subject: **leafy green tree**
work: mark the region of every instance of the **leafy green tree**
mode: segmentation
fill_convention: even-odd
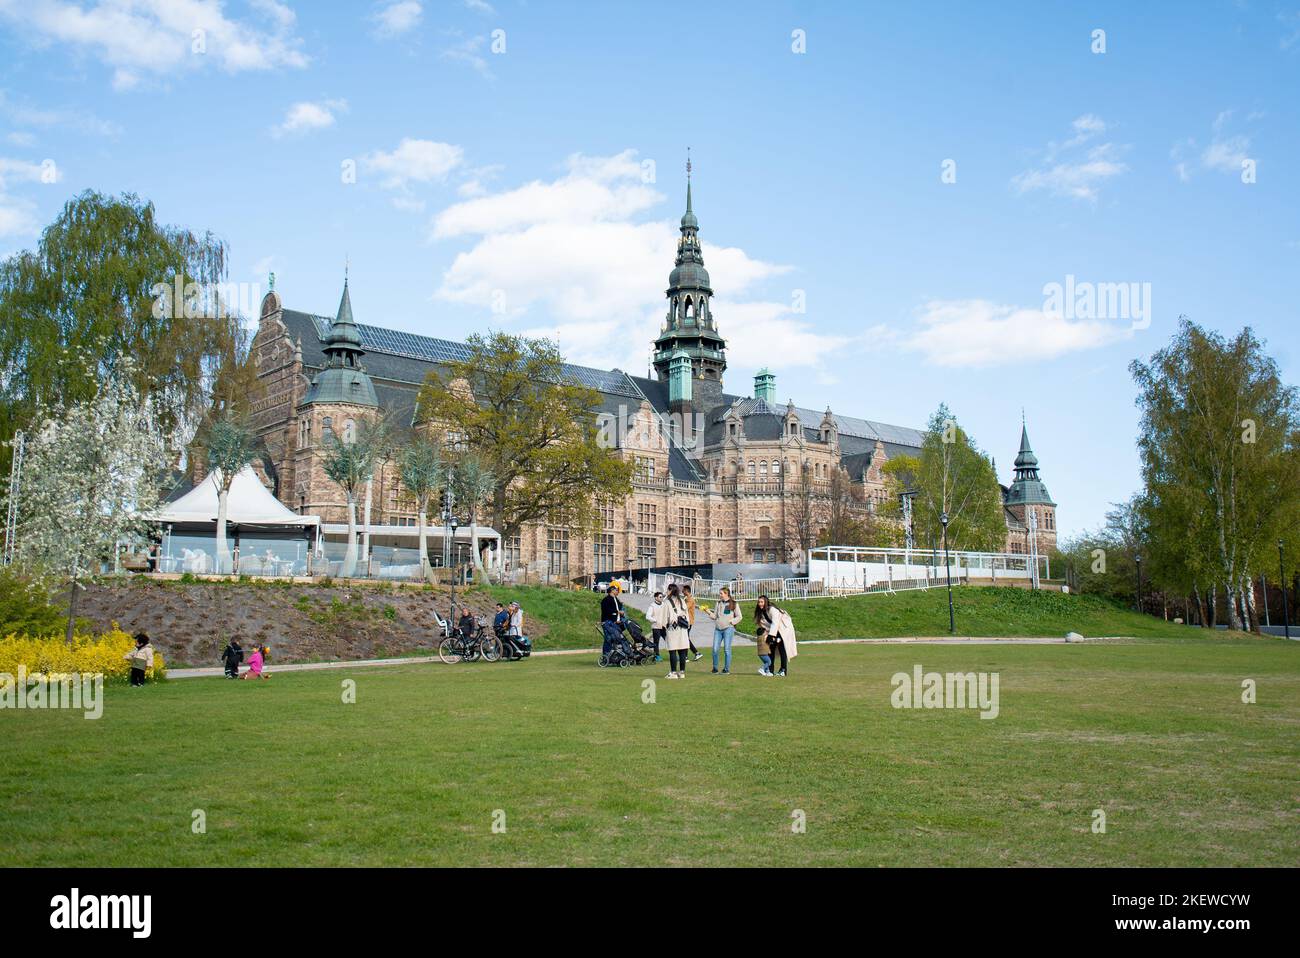
[[[218,506],[216,540],[218,572],[228,574],[232,571],[232,559],[227,537],[227,523],[229,491],[236,476],[255,459],[260,444],[255,432],[248,422],[237,418],[226,412],[210,424],[202,436],[208,467],[218,487]]]
[[[478,523],[481,507],[492,497],[497,481],[480,456],[474,453],[464,454],[450,471],[452,491],[457,505],[467,510],[469,520],[472,560],[475,569],[478,573],[486,575],[479,550]]]
[[[571,381],[565,374],[563,361],[554,343],[502,333],[487,336],[473,335],[468,338],[469,356],[430,373],[418,400],[417,419],[445,431],[453,442],[474,451],[495,481],[488,502],[492,523],[504,539],[517,534],[526,523],[544,521],[548,515],[565,514],[573,527],[581,531],[594,530],[599,520],[596,502],[599,497],[625,498],[631,494],[632,466],[601,445],[595,414],[601,401],[599,392]]]
[[[346,550],[340,575],[345,578],[354,576],[358,557],[357,518],[356,511],[359,498],[367,483],[372,479],[378,463],[390,449],[389,428],[383,419],[368,420],[360,419],[356,421],[353,435],[340,437],[330,428],[323,436],[324,456],[321,464],[325,474],[344,491],[347,503],[348,537]]]
[[[427,551],[427,517],[429,504],[446,482],[447,470],[439,444],[422,434],[417,434],[398,452],[398,463],[399,477],[403,487],[416,501],[420,562],[422,577],[427,581],[430,575]]]
[[[1143,411],[1138,443],[1147,498],[1152,504],[1152,526],[1163,538],[1159,548],[1173,559],[1179,552],[1189,557],[1179,579],[1211,576],[1210,588],[1224,590],[1229,628],[1238,629],[1253,621],[1253,578],[1261,569],[1288,517],[1295,516],[1300,489],[1300,417],[1296,389],[1283,383],[1277,367],[1248,327],[1229,340],[1184,318],[1170,344],[1153,355],[1149,362],[1134,361],[1129,367],[1139,388],[1138,407]]]
[[[226,273],[226,246],[210,233],[201,235],[157,222],[153,205],[131,194],[112,198],[89,190],[72,199],[42,235],[37,250],[17,253],[0,264],[0,440],[9,441],[17,429],[31,428],[41,407],[93,400],[104,378],[128,368],[137,393],[151,402],[159,428],[175,451],[183,447],[218,392],[232,398],[249,395],[246,387],[232,381],[235,369],[247,361],[247,332],[220,293]],[[0,472],[8,472],[8,448],[0,456]],[[122,367],[122,357],[131,357],[130,367]],[[176,298],[177,279],[183,295]]]
[[[11,566],[0,569],[0,637],[15,634],[36,637],[52,635],[65,625],[62,611],[51,602],[49,591],[36,579],[20,574],[18,570]]]
[[[945,404],[941,404],[929,420],[919,455],[899,457],[887,464],[885,469],[890,495],[884,513],[894,518],[901,515],[899,503],[902,492],[912,493],[912,512],[916,544],[923,545],[943,542],[942,514],[948,515],[947,539],[950,548],[972,551],[1001,551],[1006,541],[1006,528],[1001,492],[991,461],[973,442],[957,422]]]
[[[143,539],[150,531],[168,461],[165,439],[151,403],[142,399],[133,385],[129,360],[124,360],[91,400],[75,401],[43,410],[27,445],[16,547],[17,559],[34,574],[66,580],[70,591],[66,639],[71,642],[81,579],[98,571],[100,563],[111,559],[119,542]]]

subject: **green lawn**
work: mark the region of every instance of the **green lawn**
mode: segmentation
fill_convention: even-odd
[[[597,631],[602,595],[589,590],[573,591],[541,586],[510,587],[504,586],[485,586],[484,590],[496,601],[506,602],[518,601],[525,615],[525,633],[535,636],[534,646],[537,650],[595,648],[599,647],[601,640]],[[625,606],[627,613],[648,633],[649,627],[642,614],[629,606]],[[536,637],[538,622],[545,627],[544,633]]]
[[[807,646],[785,679],[758,677],[752,649],[741,649],[736,675],[713,677],[693,664],[686,681],[664,681],[661,666],[601,672],[586,654],[489,665],[423,665],[281,674],[263,683],[179,679],[141,690],[111,687],[100,721],[57,711],[0,711],[0,826],[7,865],[652,865],[1295,865],[1300,863],[1300,647],[1277,640],[1216,638],[1201,634],[1188,640],[1040,646]],[[1000,677],[1000,716],[989,722],[973,711],[892,709],[890,676],[920,663],[927,671],[996,671]],[[1256,681],[1259,704],[1241,703],[1241,682]],[[342,704],[340,690],[344,679],[356,680],[356,704]],[[657,703],[642,702],[645,679],[656,679]],[[1107,815],[1107,833],[1091,832],[1095,808]],[[806,834],[790,831],[795,809],[806,814]],[[194,811],[206,813],[206,834],[191,831]],[[491,830],[497,809],[505,812],[505,833]]]
[[[1126,610],[1098,597],[1004,587],[965,586],[953,588],[957,636],[1037,636],[1062,637],[1071,630],[1088,637],[1110,636],[1187,638],[1206,635],[1205,631]],[[876,638],[906,636],[946,636],[949,622],[946,589],[939,588],[896,593],[786,601],[800,639]],[[753,602],[741,605],[747,623],[752,623]],[[749,632],[749,624],[742,624],[741,629]]]

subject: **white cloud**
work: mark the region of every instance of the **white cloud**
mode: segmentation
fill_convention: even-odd
[[[570,156],[561,175],[551,181],[538,180],[454,204],[433,216],[431,234],[435,239],[472,239],[472,245],[457,255],[444,274],[435,298],[495,310],[494,321],[513,323],[525,333],[554,338],[570,361],[639,373],[645,370],[647,345],[658,334],[666,307],[664,290],[677,248],[679,210],[667,219],[641,219],[665,201],[665,197],[643,179],[643,169],[635,151],[630,150],[608,157]],[[761,282],[786,272],[789,267],[756,259],[741,248],[704,243],[703,252],[715,291],[714,314],[728,345],[729,360],[739,366],[807,367],[821,370],[823,361],[850,341],[845,337],[817,332],[815,318],[794,312],[788,304],[744,297]]]
[[[122,133],[122,128],[116,124],[85,113],[67,110],[38,108],[27,102],[19,102],[12,99],[5,90],[0,90],[0,115],[4,115],[15,125],[44,129],[55,128],[68,128],[84,134],[114,138]]]
[[[464,6],[473,11],[487,15],[495,15],[496,11],[491,5],[483,0],[464,0]]]
[[[441,180],[463,162],[463,150],[460,146],[423,139],[404,138],[392,152],[374,151],[362,157],[363,168],[382,177],[381,185],[389,189],[405,189],[410,183],[427,183]]]
[[[1228,109],[1219,112],[1212,122],[1210,143],[1198,153],[1197,139],[1189,137],[1175,145],[1171,151],[1171,158],[1175,160],[1174,171],[1182,182],[1188,182],[1193,177],[1193,163],[1198,160],[1200,169],[1240,176],[1244,164],[1250,157],[1251,137],[1243,133],[1226,133],[1235,110]],[[1257,110],[1247,114],[1245,122],[1252,123],[1264,118],[1265,114]]]
[[[287,111],[284,120],[278,125],[272,128],[272,133],[277,137],[323,129],[333,126],[336,121],[336,114],[347,110],[347,101],[342,99],[331,99],[315,102],[306,101],[293,104]]]
[[[8,134],[6,138],[9,142],[22,147],[30,147],[35,145],[36,141],[36,137],[32,133],[21,131],[16,131]]]
[[[41,227],[35,214],[35,204],[29,200],[9,195],[0,190],[0,237],[36,235]]]
[[[475,36],[463,40],[449,47],[443,49],[439,54],[441,58],[457,62],[468,63],[474,70],[487,79],[495,78],[485,57],[480,52],[486,42],[486,36]]]
[[[1074,319],[1042,309],[997,304],[983,300],[932,300],[919,311],[915,330],[900,340],[904,349],[920,352],[930,363],[945,367],[981,367],[1049,360],[1069,353],[1097,348],[1131,337],[1130,327],[1114,321]]]
[[[291,8],[273,0],[256,0],[251,7],[269,27],[226,17],[221,0],[97,0],[84,5],[64,0],[0,0],[0,16],[12,22],[38,49],[61,43],[97,58],[113,71],[113,86],[121,91],[135,88],[145,75],[162,76],[212,63],[231,73],[308,65],[308,58],[301,50],[301,40],[289,32],[294,20]]]
[[[1236,174],[1241,172],[1243,162],[1249,158],[1248,152],[1251,140],[1245,136],[1238,135],[1222,139],[1217,139],[1208,146],[1202,155],[1202,163],[1207,169]]]
[[[375,32],[378,36],[387,38],[401,35],[417,26],[422,18],[423,9],[421,3],[410,0],[398,0],[385,4],[372,18],[377,24]]]
[[[43,182],[56,183],[62,179],[62,173],[52,161],[47,161],[52,178],[43,178],[47,168],[46,164],[4,157],[0,157],[0,190],[15,182],[25,182],[38,183]]]
[[[1101,143],[1090,147],[1081,154],[1082,147],[1106,131],[1106,124],[1101,118],[1091,114],[1085,114],[1072,121],[1073,137],[1061,143],[1052,142],[1045,148],[1045,165],[1019,173],[1012,178],[1012,184],[1021,193],[1044,190],[1054,194],[1095,202],[1098,197],[1100,186],[1106,181],[1125,172],[1129,168],[1118,159],[1124,148],[1112,142]],[[1063,154],[1069,154],[1065,159],[1057,160]]]

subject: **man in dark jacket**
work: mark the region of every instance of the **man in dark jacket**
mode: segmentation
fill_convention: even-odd
[[[602,651],[607,656],[612,648],[617,645],[623,646],[626,652],[631,652],[622,635],[624,613],[617,597],[618,590],[616,586],[611,585],[606,589],[606,594],[601,603],[601,625],[604,636]]]
[[[237,639],[232,638],[221,655],[225,668],[225,675],[229,678],[238,678],[238,667],[242,663],[244,653]]]
[[[503,603],[498,602],[496,605],[496,610],[493,622],[494,631],[497,636],[504,636],[507,630],[509,624],[510,614]]]

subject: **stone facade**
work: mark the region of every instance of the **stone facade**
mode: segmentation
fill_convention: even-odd
[[[603,504],[603,529],[593,537],[580,538],[568,529],[537,524],[502,546],[509,567],[547,570],[554,578],[573,578],[638,568],[711,563],[799,561],[799,538],[823,531],[830,520],[831,486],[852,490],[849,511],[871,516],[886,498],[884,466],[891,456],[918,452],[922,436],[919,431],[775,402],[775,377],[765,369],[756,376],[752,396],[724,393],[725,343],[717,330],[688,190],[688,207],[668,292],[668,313],[655,346],[655,378],[640,378],[619,371],[568,367],[574,376],[602,393],[601,417],[617,454],[636,466],[632,494],[626,501]],[[291,508],[337,523],[347,519],[344,494],[322,471],[322,438],[328,429],[342,435],[378,407],[413,422],[415,396],[430,368],[464,353],[462,344],[353,323],[347,285],[335,319],[286,309],[273,287],[264,299],[253,350],[263,388],[254,405],[255,424],[268,449],[264,471],[276,495]],[[1003,489],[1008,530],[1007,552],[1030,552],[1028,521],[1032,511],[1040,553],[1055,545],[1055,508],[1037,474],[1037,464],[1023,429],[1014,482]],[[394,463],[382,463],[357,518],[378,525],[415,525],[415,504],[400,488]]]

